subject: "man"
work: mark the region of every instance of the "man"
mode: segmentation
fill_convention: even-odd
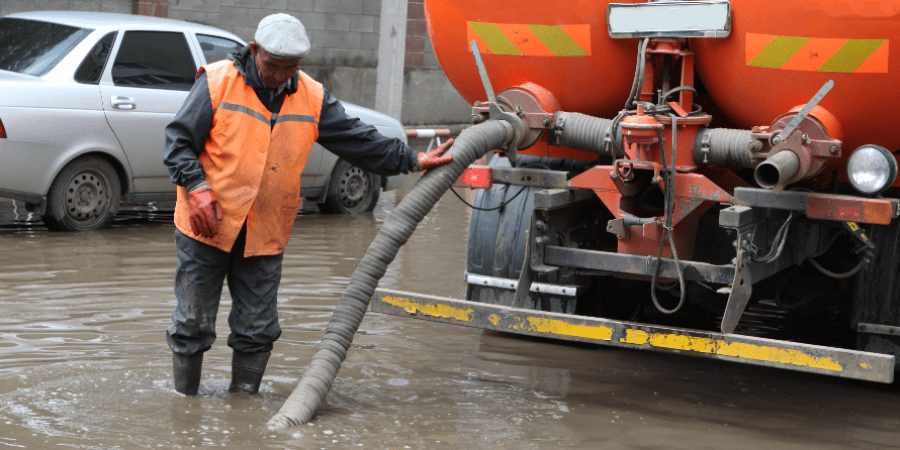
[[[423,170],[450,162],[452,155],[440,156],[451,144],[450,140],[432,153],[415,155],[401,140],[383,137],[375,128],[347,116],[341,103],[329,95],[323,86],[298,69],[300,61],[311,47],[302,23],[288,14],[273,14],[262,19],[255,34],[255,41],[226,59],[201,68],[186,101],[172,123],[167,126],[164,159],[173,182],[178,185],[175,217],[177,258],[175,290],[178,303],[165,337],[173,352],[174,389],[185,395],[197,395],[203,355],[215,340],[215,320],[223,284],[226,277],[233,302],[228,321],[231,331],[227,343],[233,350],[231,391],[257,393],[274,341],[281,335],[276,308],[276,294],[280,282],[283,254],[299,205],[300,177],[311,146],[315,141],[350,162],[372,172],[387,175]]]

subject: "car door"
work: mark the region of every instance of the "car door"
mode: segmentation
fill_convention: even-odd
[[[108,76],[101,83],[101,92],[105,114],[128,159],[134,177],[133,194],[161,192],[175,192],[162,159],[164,143],[164,128],[172,120],[184,101],[192,85],[197,69],[196,57],[191,50],[185,32],[173,31],[125,30],[117,43]]]

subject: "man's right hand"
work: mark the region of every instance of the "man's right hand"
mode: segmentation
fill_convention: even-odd
[[[190,222],[193,233],[208,238],[213,238],[219,234],[219,227],[218,222],[224,219],[224,213],[214,193],[211,189],[204,189],[196,189],[188,193],[189,198]]]

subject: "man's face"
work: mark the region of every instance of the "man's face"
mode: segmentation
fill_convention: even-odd
[[[254,42],[250,42],[250,46],[251,52],[255,58],[258,71],[260,78],[265,84],[271,88],[275,88],[280,86],[292,77],[298,72],[300,59],[278,59],[272,57]]]

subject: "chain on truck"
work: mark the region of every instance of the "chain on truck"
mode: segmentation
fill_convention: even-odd
[[[469,166],[455,185],[479,189],[469,227],[466,301],[378,289],[370,307],[375,311],[495,330],[633,348],[686,354],[878,382],[892,382],[900,340],[900,229],[896,157],[900,138],[890,110],[900,94],[900,58],[888,56],[900,40],[897,11],[849,2],[749,0],[720,1],[594,2],[549,6],[546,1],[484,2],[425,0],[426,20],[437,58],[454,87],[473,105],[472,121],[519,120],[528,129],[486,166]],[[754,304],[814,321],[813,328],[840,330],[847,338],[818,342],[765,338],[746,331]]]

